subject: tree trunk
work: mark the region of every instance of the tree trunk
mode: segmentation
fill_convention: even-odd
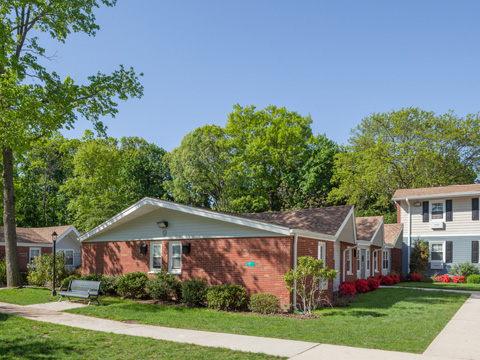
[[[4,235],[5,241],[6,261],[7,283],[7,287],[16,287],[21,286],[21,281],[18,263],[16,240],[15,213],[14,195],[13,176],[13,152],[11,148],[5,145],[2,150],[3,158],[3,171],[2,175],[3,181],[4,209],[3,219],[4,221]]]

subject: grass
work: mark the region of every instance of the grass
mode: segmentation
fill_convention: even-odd
[[[58,295],[54,297],[51,296],[51,290],[45,288],[35,287],[27,287],[29,288],[14,289],[16,288],[6,289],[0,289],[0,302],[5,302],[20,305],[27,305],[57,301],[61,298]]]
[[[423,352],[469,296],[465,294],[449,293],[406,289],[379,289],[379,290],[358,296],[355,302],[346,308],[325,309],[317,312],[323,316],[318,319],[301,319],[263,316],[251,314],[236,314],[196,308],[191,309],[180,306],[160,306],[113,298],[103,298],[100,305],[68,310],[68,312],[122,321],[134,320],[140,323],[180,328],[298,340],[359,347],[419,353]]]
[[[260,354],[248,353],[220,348],[204,347],[195,345],[165,341],[139,337],[99,332],[39,322],[10,315],[0,314],[0,342],[1,346],[0,359],[120,359],[118,360],[135,358],[142,359],[202,359],[206,360],[215,359],[279,359],[281,358]]]
[[[435,282],[433,283],[415,282],[403,282],[394,286],[401,287],[408,287],[427,288],[455,290],[474,291],[480,291],[480,284],[458,283],[439,283]]]

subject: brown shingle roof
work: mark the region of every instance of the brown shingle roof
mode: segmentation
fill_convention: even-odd
[[[382,222],[383,216],[372,216],[368,217],[360,217],[356,218],[356,228],[357,240],[371,241],[374,234],[381,222]]]
[[[59,237],[67,230],[72,226],[70,224],[65,226],[44,227],[36,228],[23,228],[17,227],[16,230],[17,242],[24,243],[43,244],[48,243],[52,243],[52,238],[51,236],[53,232],[56,232]],[[4,242],[4,228],[2,225],[0,228],[0,242]]]
[[[237,216],[287,227],[293,229],[315,232],[330,235],[335,235],[340,228],[349,212],[350,212],[353,206],[351,204],[346,206],[339,206],[320,208],[294,210],[275,212],[239,214],[234,214]]]
[[[433,195],[452,194],[459,193],[476,192],[480,192],[480,184],[469,184],[465,185],[453,185],[438,187],[434,187],[411,189],[400,189],[395,192],[392,199],[400,199],[410,197],[419,197],[423,196],[427,197]]]
[[[396,224],[385,224],[384,227],[384,240],[385,244],[395,245],[395,241],[397,240],[399,234],[402,229],[403,224],[394,223]]]

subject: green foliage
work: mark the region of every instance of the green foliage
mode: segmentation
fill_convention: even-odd
[[[248,307],[251,311],[266,314],[275,313],[279,312],[280,308],[280,301],[276,295],[268,293],[261,293],[257,294],[251,295]]]
[[[155,273],[154,277],[148,279],[146,286],[146,294],[154,299],[163,300],[174,300],[172,299],[180,300],[182,291],[182,284],[175,275],[169,273],[163,270],[162,271]]]
[[[410,255],[410,273],[417,273],[423,276],[421,278],[428,278],[427,274],[428,270],[429,256],[429,246],[425,243],[423,239],[418,238],[414,241],[412,249]]]
[[[117,285],[117,291],[118,295],[125,297],[134,297],[138,298],[142,297],[145,293],[145,289],[147,284],[148,278],[147,274],[143,272],[137,271],[136,272],[130,273],[125,274],[119,277]]]
[[[455,276],[459,276],[463,275],[466,278],[470,276],[471,275],[478,274],[479,272],[478,268],[474,264],[467,262],[465,263],[461,263],[453,265],[450,270],[450,273]]]
[[[73,275],[71,275],[62,280],[61,287],[62,288],[67,289],[69,285],[71,280],[77,280],[81,279],[77,276]]]
[[[100,286],[100,294],[107,295],[116,295],[118,290],[118,286],[119,276],[103,276],[101,285]]]
[[[478,151],[480,139],[476,134],[480,129],[480,119],[478,115],[469,115],[465,118],[461,118],[450,112],[443,115],[438,115],[415,108],[405,108],[391,113],[374,113],[366,118],[353,130],[348,146],[336,156],[333,181],[336,186],[329,195],[332,201],[354,204],[358,210],[372,207],[380,209],[389,208],[395,210],[391,197],[397,189],[401,189],[471,183],[476,180],[480,155]]]
[[[92,274],[87,274],[81,277],[82,280],[97,281],[103,281],[103,274],[99,273],[90,273]]]
[[[0,285],[6,285],[7,283],[6,268],[6,264],[5,259],[0,259]]]
[[[246,309],[248,302],[248,296],[245,290],[242,286],[234,284],[223,284],[215,286],[209,288],[207,292],[207,306],[212,309],[219,310],[232,311]]]
[[[320,282],[334,279],[338,273],[336,270],[332,270],[325,266],[323,261],[314,258],[310,256],[298,257],[298,264],[296,269],[291,269],[282,277],[288,290],[292,292],[296,289],[297,295],[300,299],[296,306],[306,314],[312,314],[315,309],[317,309],[321,301],[321,295],[323,292],[320,288]]]
[[[29,284],[42,286],[49,282],[53,282],[53,258],[54,258],[53,254],[42,254],[33,259],[32,263],[29,267],[27,279]],[[68,276],[67,267],[66,268],[64,257],[57,254],[55,260],[56,286],[61,285],[62,281]]]
[[[467,283],[472,284],[480,284],[480,275],[476,274],[471,274],[473,275],[468,276],[466,280]]]
[[[203,306],[206,301],[207,287],[207,283],[205,279],[193,279],[189,280],[184,280],[182,284],[182,288],[181,301],[184,304],[188,306]]]

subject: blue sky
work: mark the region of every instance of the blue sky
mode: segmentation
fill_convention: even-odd
[[[48,54],[56,53],[57,59],[50,64],[62,77],[69,75],[79,83],[98,71],[111,72],[120,64],[133,67],[139,72],[144,72],[145,97],[120,104],[117,118],[104,118],[110,137],[139,136],[169,151],[178,146],[184,135],[197,127],[209,124],[225,125],[234,104],[251,105],[262,108],[272,104],[312,116],[314,133],[325,133],[327,137],[341,144],[347,143],[351,129],[369,114],[412,106],[441,113],[451,109],[461,116],[480,111],[479,1],[367,1],[247,1],[198,1],[120,0],[115,8],[101,8],[95,13],[101,29],[94,38],[74,33],[64,45],[49,40],[46,46]],[[68,138],[80,137],[89,125],[86,121],[79,121],[75,130],[63,132]]]

